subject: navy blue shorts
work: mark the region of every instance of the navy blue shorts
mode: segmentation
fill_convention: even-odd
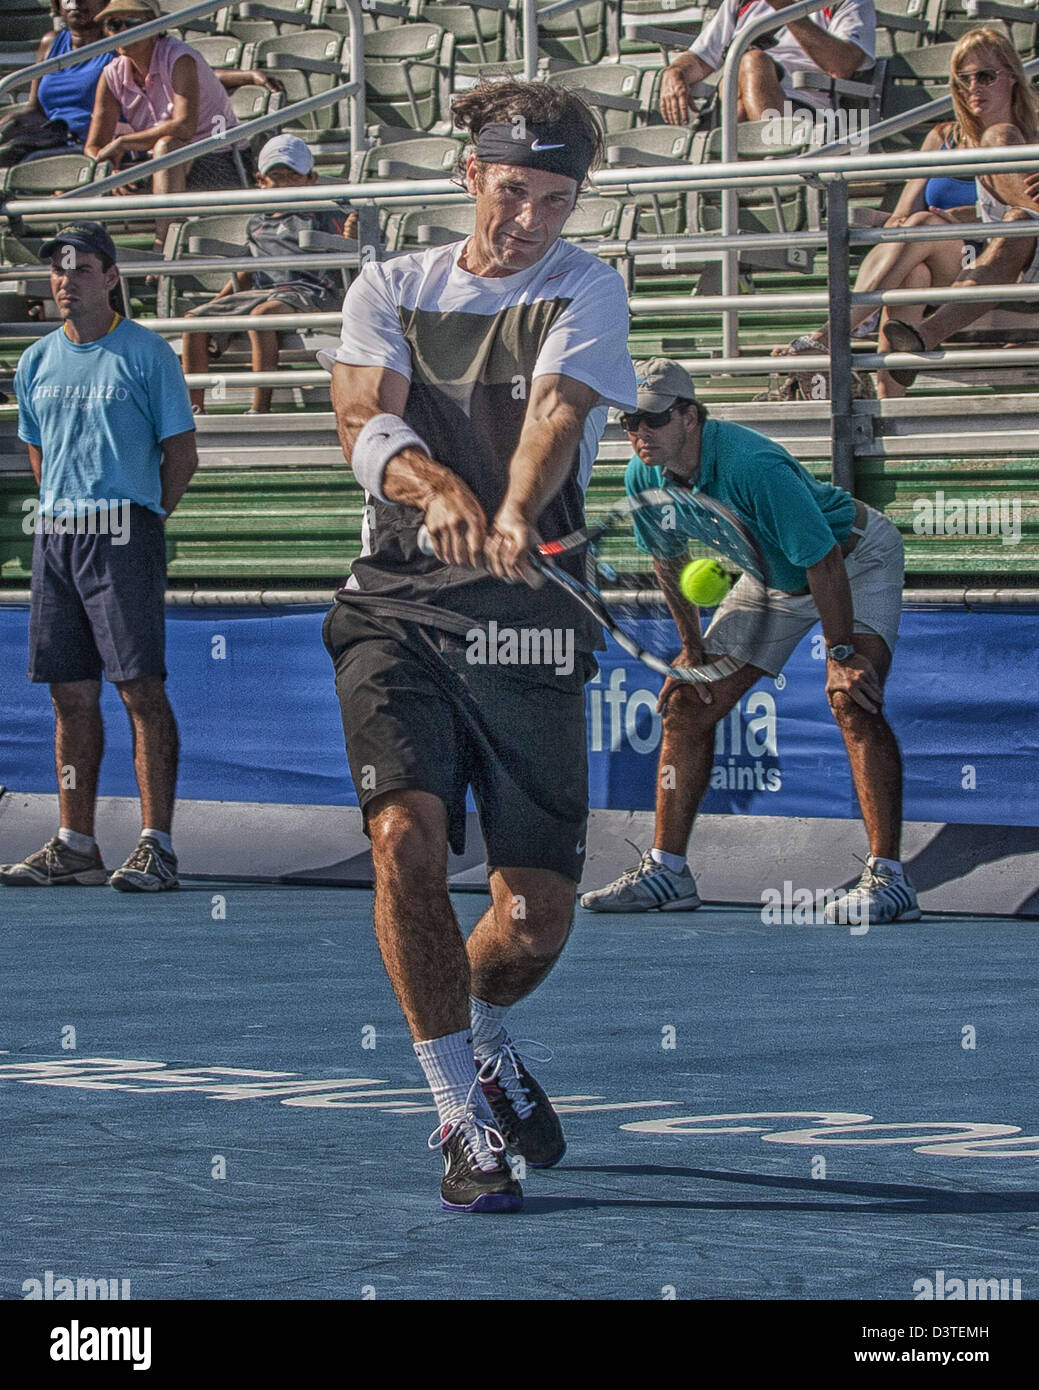
[[[165,677],[165,617],[166,559],[165,528],[162,518],[147,508],[132,504],[123,538],[104,534],[37,534],[34,539],[29,635],[29,681],[52,684],[101,679],[102,673],[113,683],[151,676]]]

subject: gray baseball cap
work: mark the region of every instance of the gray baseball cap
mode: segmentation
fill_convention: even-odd
[[[677,399],[696,400],[695,388],[689,374],[676,362],[661,357],[634,363],[637,388],[637,410],[642,411],[662,411],[668,409]]]

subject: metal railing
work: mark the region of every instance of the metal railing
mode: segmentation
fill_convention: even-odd
[[[797,370],[830,372],[835,477],[845,484],[850,480],[855,446],[851,400],[852,370],[1033,365],[1039,362],[1039,348],[1023,348],[921,353],[852,354],[849,316],[853,306],[951,303],[974,297],[993,303],[1031,301],[1039,297],[1039,286],[1023,285],[859,293],[851,289],[846,268],[849,248],[886,243],[1037,235],[1033,223],[960,223],[947,227],[851,228],[847,216],[848,187],[856,182],[927,177],[933,174],[1015,173],[1039,167],[1038,146],[871,153],[857,149],[836,154],[823,150],[783,160],[724,160],[716,165],[602,169],[590,180],[596,191],[618,194],[719,191],[733,194],[760,186],[796,188],[810,182],[826,191],[827,229],[746,235],[738,231],[583,243],[593,252],[652,264],[664,255],[716,260],[759,248],[828,246],[829,284],[826,292],[747,295],[724,283],[721,296],[632,296],[634,316],[689,310],[720,313],[825,310],[830,322],[829,352],[797,357]],[[136,194],[116,199],[98,195],[96,184],[77,190],[76,211],[102,220],[255,210],[273,206],[303,210],[327,207],[330,201],[352,200],[369,209],[471,201],[451,179],[434,178],[360,183],[324,183],[320,187],[269,191],[242,189],[175,195]],[[685,362],[694,374],[767,374],[790,368],[790,360],[740,355],[725,337],[720,357]],[[131,258],[120,268],[126,272],[181,274],[234,267],[232,261],[134,262]],[[27,223],[55,221],[53,198],[14,198],[7,204],[6,213]],[[263,383],[246,372],[234,376],[239,384],[312,384],[327,378],[317,371],[267,374]],[[159,332],[215,331],[215,323],[231,328],[229,319],[187,322],[169,319],[151,322]],[[351,266],[358,262],[358,252],[294,259],[296,264]],[[30,266],[0,269],[0,281],[33,279]],[[307,316],[308,327],[330,327],[335,315]],[[3,325],[32,337],[46,326]],[[218,7],[207,3],[180,14],[207,12]],[[234,319],[234,330],[255,325]],[[280,320],[265,320],[265,327],[282,327]],[[358,9],[360,0],[344,0]]]

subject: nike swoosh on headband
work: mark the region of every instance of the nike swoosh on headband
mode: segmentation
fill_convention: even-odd
[[[534,152],[539,152],[565,148],[565,144],[542,144],[536,139],[530,144],[530,149]]]

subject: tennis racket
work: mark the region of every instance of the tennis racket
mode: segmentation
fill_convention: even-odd
[[[767,570],[760,548],[746,525],[718,500],[672,483],[626,497],[602,516],[564,537],[540,544],[529,556],[530,564],[547,579],[567,592],[604,627],[622,649],[657,673],[686,682],[710,684],[738,671],[746,662],[729,654],[708,657],[694,665],[678,664],[677,657],[684,633],[701,633],[700,608],[681,591],[681,577],[686,566],[696,558],[718,558],[729,575],[747,574],[764,583]],[[765,622],[765,605],[757,605],[757,615],[749,609],[742,644],[752,650],[756,626]],[[562,567],[561,562],[583,552],[583,574],[579,577]],[[419,549],[432,555],[432,541],[424,525],[418,535]]]

